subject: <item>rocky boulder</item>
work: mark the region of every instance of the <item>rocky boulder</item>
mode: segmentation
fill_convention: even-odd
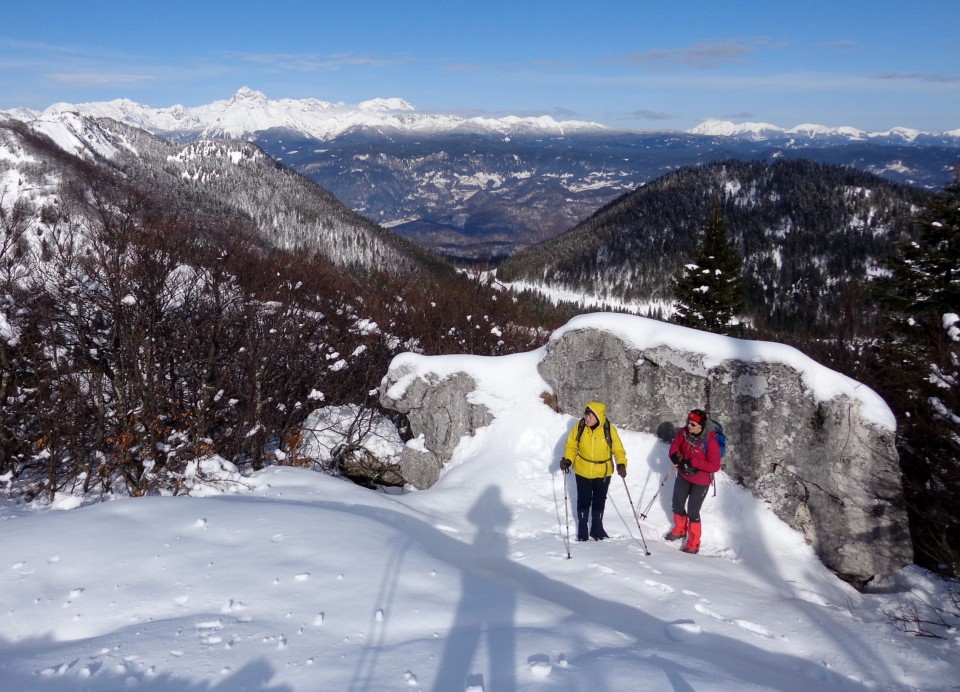
[[[605,401],[609,418],[623,429],[655,434],[670,440],[690,408],[704,408],[723,424],[729,441],[723,471],[768,503],[782,520],[802,532],[826,566],[853,583],[863,583],[875,574],[887,574],[913,561],[894,435],[895,422],[887,404],[865,386],[819,365],[794,349],[780,345],[726,338],[626,315],[587,315],[576,318],[553,334],[537,369],[550,388],[560,411],[578,417],[586,400]],[[490,421],[489,411],[467,402],[474,383],[466,374],[416,381],[396,400],[387,395],[391,385],[406,374],[392,368],[381,388],[381,403],[407,415],[414,434],[422,436],[422,446],[404,451],[403,475],[419,489],[433,484],[459,440]]]
[[[401,474],[406,481],[418,489],[430,487],[437,481],[444,463],[449,459],[462,437],[471,435],[479,428],[487,425],[493,420],[486,408],[468,402],[468,396],[475,388],[475,381],[466,373],[458,373],[445,378],[431,374],[428,379],[416,378],[395,398],[391,394],[392,385],[411,376],[414,367],[401,365],[391,369],[381,385],[380,398],[382,406],[406,415],[416,439],[405,446],[400,460]]]

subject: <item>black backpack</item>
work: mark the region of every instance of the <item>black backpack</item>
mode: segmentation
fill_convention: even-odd
[[[612,439],[610,431],[610,424],[609,419],[604,421],[603,428],[604,436],[607,443],[610,448],[612,454],[613,447],[612,443]],[[578,429],[576,439],[578,443],[586,426],[585,420],[581,418],[578,425]]]

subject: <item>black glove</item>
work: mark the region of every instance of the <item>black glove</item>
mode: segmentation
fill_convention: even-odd
[[[679,471],[682,475],[687,476],[691,476],[695,475],[698,471],[688,460],[684,460],[679,466]]]
[[[570,460],[566,458],[562,458],[560,462],[560,468],[564,473],[568,473],[573,464]]]
[[[670,458],[672,462],[675,466],[679,466],[683,460],[682,454],[678,451],[673,454]]]
[[[626,468],[625,464],[618,464],[616,465],[617,473],[618,473],[620,477],[625,478],[627,474]]]

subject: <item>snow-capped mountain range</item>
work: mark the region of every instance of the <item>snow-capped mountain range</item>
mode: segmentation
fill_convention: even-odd
[[[500,256],[564,232],[616,198],[677,169],[731,159],[748,160],[804,159],[849,166],[900,183],[928,190],[941,189],[954,178],[953,168],[960,159],[960,129],[935,134],[901,127],[882,132],[805,124],[786,129],[771,124],[707,121],[686,132],[616,130],[598,123],[539,117],[465,118],[451,114],[423,113],[401,98],[377,98],[354,105],[311,99],[270,99],[262,93],[245,87],[229,98],[202,106],[153,108],[124,99],[84,104],[57,103],[40,112],[23,109],[0,111],[0,119],[16,119],[51,137],[65,150],[82,156],[94,146],[84,120],[108,118],[181,144],[201,139],[240,139],[255,143],[272,158],[315,181],[352,210],[426,248],[446,254],[469,257]]]
[[[786,129],[767,123],[757,123],[749,122],[737,124],[729,121],[717,120],[708,120],[687,131],[688,134],[733,137],[759,141],[791,137],[812,139],[837,138],[845,138],[851,141],[885,140],[890,141],[913,142],[921,138],[955,138],[960,140],[960,128],[935,134],[905,127],[895,127],[885,131],[870,132],[847,126],[830,127],[814,124],[802,124]]]
[[[108,117],[157,134],[176,133],[180,136],[211,138],[249,138],[256,133],[276,129],[288,130],[310,138],[328,140],[358,128],[389,129],[418,134],[437,134],[455,131],[511,133],[521,131],[541,131],[560,135],[574,131],[598,131],[606,129],[601,124],[577,121],[558,121],[548,116],[522,118],[513,116],[496,119],[479,117],[466,119],[459,116],[418,112],[414,106],[401,98],[377,98],[354,105],[313,99],[270,99],[261,92],[245,87],[237,91],[231,98],[192,108],[177,105],[161,108],[153,108],[126,99],[82,104],[57,103],[40,112],[20,110],[9,114],[22,119],[26,116],[42,119],[55,118],[64,112],[76,112],[95,117]]]
[[[124,99],[77,104],[56,103],[41,111],[18,109],[6,111],[7,115],[19,119],[51,118],[66,112],[76,112],[95,117],[108,117],[158,134],[171,133],[193,137],[228,138],[249,138],[256,133],[274,129],[288,130],[319,140],[332,139],[357,128],[383,128],[421,134],[443,134],[452,132],[509,134],[540,132],[553,135],[611,132],[617,131],[599,123],[573,120],[559,121],[548,115],[536,117],[466,118],[449,114],[421,112],[402,98],[375,98],[354,105],[317,99],[271,99],[261,92],[243,86],[231,98],[196,107],[177,105],[155,108]],[[794,137],[812,139],[841,138],[853,141],[879,140],[913,142],[920,138],[957,139],[960,145],[960,128],[935,134],[899,126],[883,132],[869,132],[851,127],[829,127],[813,124],[803,124],[787,129],[767,123],[736,123],[719,120],[708,120],[689,130],[685,134],[741,138],[760,141]]]

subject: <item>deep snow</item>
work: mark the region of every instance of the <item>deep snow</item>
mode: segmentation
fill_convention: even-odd
[[[703,510],[704,532],[702,554],[688,556],[660,538],[669,528],[669,480],[638,527],[634,511],[644,513],[670,467],[664,444],[651,435],[620,429],[630,462],[626,483],[614,476],[604,522],[612,540],[569,544],[575,484],[558,469],[564,438],[576,419],[551,411],[538,396],[547,388],[535,370],[543,350],[506,357],[399,357],[419,372],[468,370],[480,384],[473,398],[492,409],[494,422],[460,444],[437,486],[425,491],[375,492],[302,468],[272,467],[246,478],[230,474],[230,464],[204,464],[207,475],[222,482],[195,486],[195,496],[122,499],[81,507],[65,496],[43,510],[6,504],[0,511],[0,690],[128,690],[498,690],[948,690],[960,682],[960,637],[955,629],[939,629],[942,639],[917,637],[894,628],[885,613],[920,599],[940,603],[949,585],[913,566],[876,584],[872,593],[859,593],[824,568],[799,534],[777,519],[765,505],[721,474]],[[843,388],[853,382],[819,371],[818,387]],[[593,317],[616,330],[621,318]]]

